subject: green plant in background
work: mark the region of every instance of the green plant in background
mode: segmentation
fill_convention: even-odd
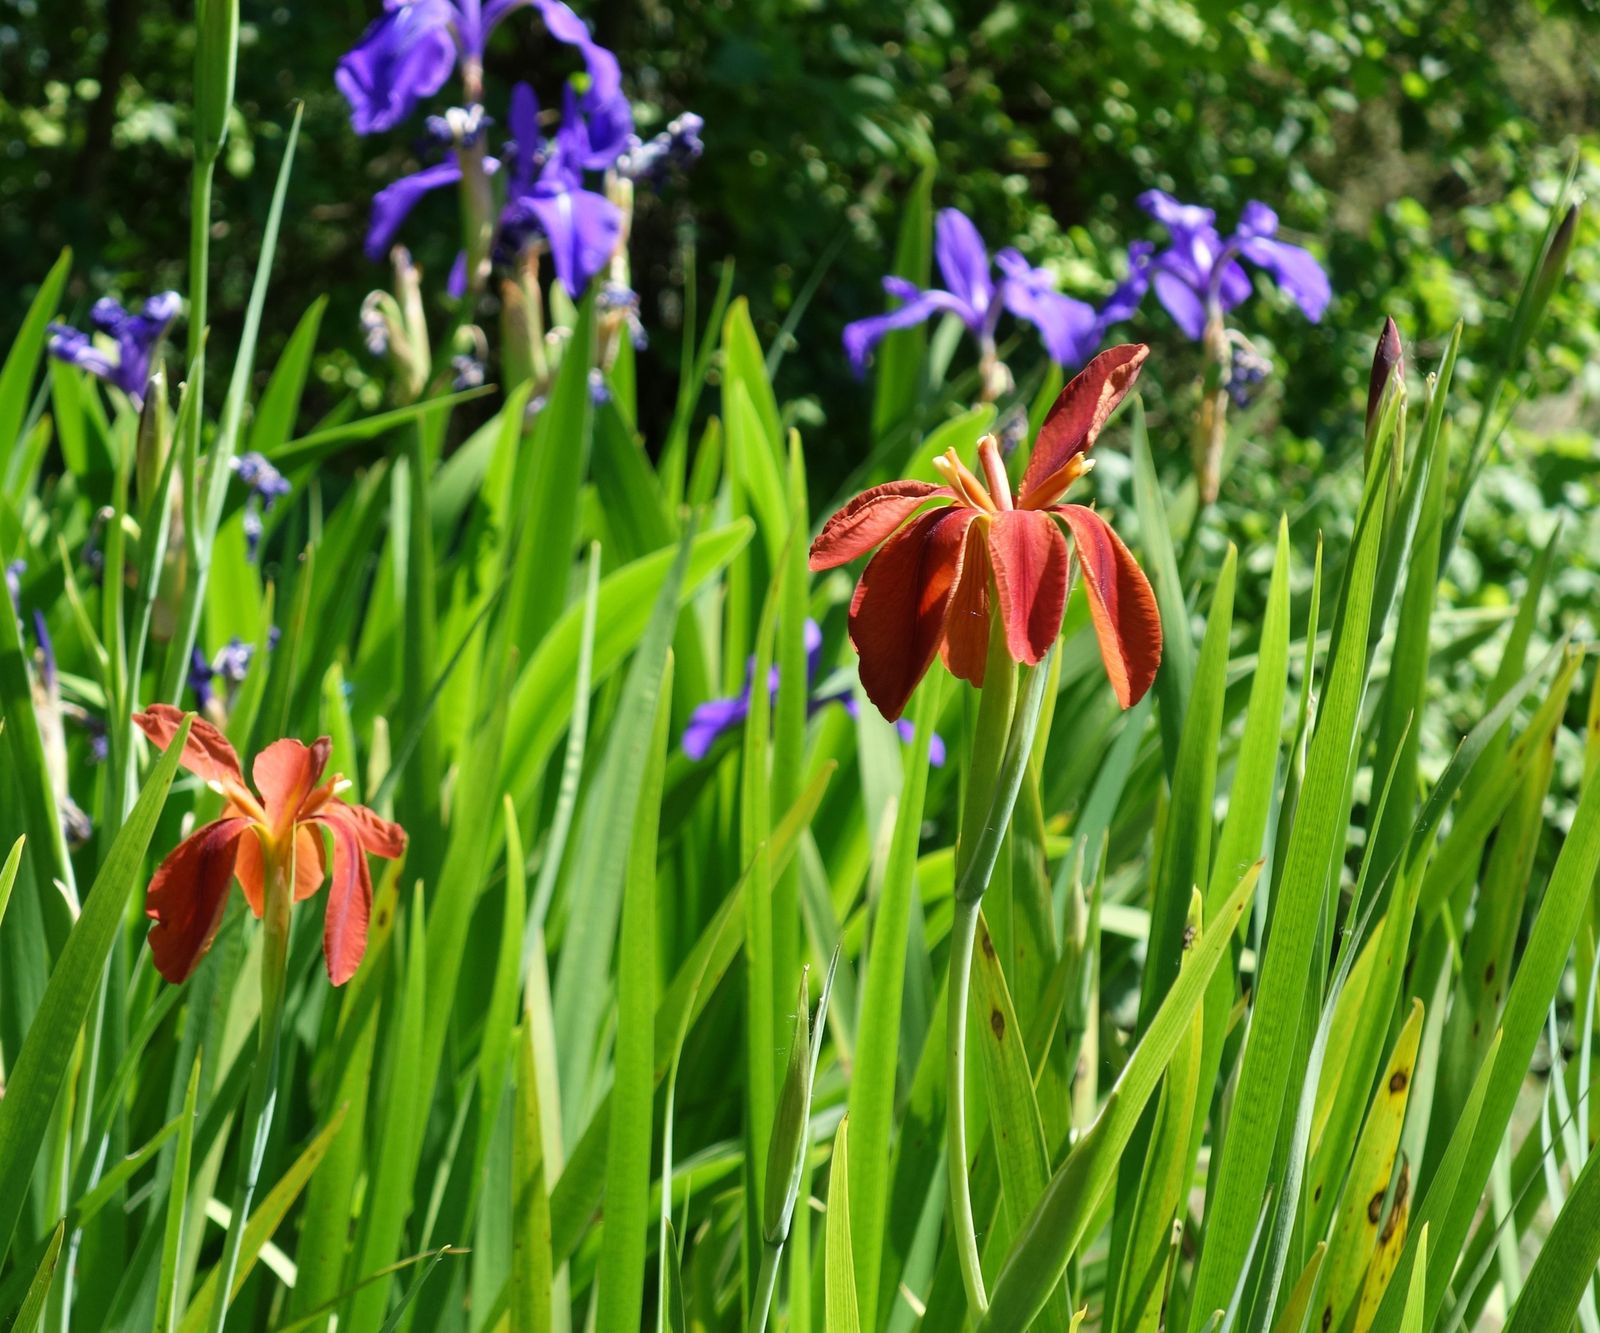
[[[649,364],[607,282],[640,271],[615,235],[585,284],[559,275],[560,223],[504,209],[513,189],[577,210],[586,191],[627,217],[626,174],[487,171],[446,248],[468,255],[461,295],[403,254],[364,331],[387,351],[394,407],[319,414],[310,401],[327,308],[319,298],[257,376],[263,322],[280,308],[276,239],[298,211],[298,108],[289,123],[239,338],[200,292],[241,236],[193,211],[186,357],[162,363],[170,302],[96,315],[94,336],[60,331],[71,257],[48,270],[0,367],[0,557],[14,572],[0,616],[0,823],[11,849],[0,875],[0,1315],[21,1329],[532,1330],[584,1328],[1380,1330],[1593,1327],[1600,1238],[1591,1096],[1600,971],[1600,691],[1573,603],[1591,530],[1482,540],[1506,479],[1586,485],[1588,456],[1530,437],[1507,409],[1552,381],[1586,254],[1575,167],[1550,203],[1504,331],[1415,343],[1402,305],[1371,366],[1368,411],[1330,400],[1314,503],[1279,518],[1295,454],[1267,466],[1254,430],[1272,396],[1228,415],[1216,506],[1159,452],[1189,439],[1183,359],[1131,345],[1101,353],[1073,383],[1023,364],[1004,389],[951,359],[967,318],[888,331],[840,513],[778,389],[793,326],[768,349],[727,265],[705,320],[686,286],[684,351],[666,411],[639,389]],[[218,0],[193,31],[196,200],[239,134],[275,139],[231,110],[238,10]],[[482,55],[502,6],[422,0],[361,38],[369,50],[409,17],[435,64]],[[542,128],[599,130],[609,51],[561,4],[538,13],[582,65]],[[894,270],[924,296],[936,246],[931,176],[905,202]],[[1095,508],[1057,504],[1096,441]],[[1000,44],[1035,20],[998,13],[973,40]],[[1002,272],[1020,301],[1045,291],[1027,262]],[[1304,379],[1356,384],[1368,368],[1341,360]],[[289,907],[332,868],[326,913]],[[451,112],[449,159],[483,147]],[[1337,295],[1321,327],[1361,340]],[[218,411],[200,385],[232,353]],[[252,802],[231,753],[260,755]],[[830,570],[877,547],[857,586]],[[1277,345],[1281,380],[1299,386],[1302,364]],[[829,962],[815,1012],[804,977]]]

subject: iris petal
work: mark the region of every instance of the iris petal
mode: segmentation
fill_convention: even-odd
[[[1144,696],[1155,676],[1162,654],[1161,624],[1155,597],[1139,564],[1103,518],[1087,507],[1072,505],[1057,510],[1072,532],[1075,554],[1083,572],[1093,625],[1110,682],[1122,708],[1130,707]]]

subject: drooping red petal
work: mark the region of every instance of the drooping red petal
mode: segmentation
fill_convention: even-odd
[[[898,529],[924,503],[933,498],[957,498],[950,488],[912,480],[901,480],[874,487],[857,496],[830,518],[811,546],[810,569],[819,572],[847,563],[875,548]]]
[[[320,780],[331,750],[331,739],[322,737],[309,747],[294,739],[279,739],[258,753],[253,763],[252,775],[275,836],[285,837],[302,805]]]
[[[341,802],[331,802],[316,817],[317,822],[325,824],[333,834],[333,869],[326,909],[324,935],[325,958],[330,981],[336,986],[344,984],[357,970],[366,949],[372,892],[372,885],[358,821],[352,817],[350,807]]]
[[[1067,548],[1063,534],[1047,514],[1026,510],[1000,512],[991,523],[988,539],[1000,614],[1005,630],[1008,653],[1015,661],[1035,664],[1045,655],[1059,634],[1065,606],[1068,578]]]
[[[225,736],[213,725],[201,718],[194,717],[180,761],[184,767],[205,781],[214,781],[225,787],[244,788],[244,779],[236,752]],[[186,714],[180,709],[168,704],[158,703],[134,714],[132,719],[151,741],[164,750],[168,747],[180,728]]]
[[[321,836],[314,827],[302,825],[295,832],[295,874],[294,901],[301,901],[311,896],[320,888],[326,877],[324,853]],[[258,838],[252,829],[240,842],[235,872],[251,910],[259,920],[264,909],[264,864]]]
[[[1057,511],[1072,530],[1075,555],[1082,568],[1092,618],[1107,673],[1119,703],[1126,709],[1141,700],[1153,681],[1162,656],[1162,632],[1157,601],[1139,564],[1104,519],[1091,509],[1074,505],[1060,507]]]
[[[1062,475],[1075,458],[1091,448],[1108,418],[1133,386],[1149,350],[1144,344],[1129,344],[1110,348],[1096,356],[1062,391],[1041,425],[1019,492],[1019,507],[1040,509],[1056,501],[1069,478]]]
[[[849,618],[850,637],[860,656],[860,675],[864,691],[887,720],[897,720],[915,688],[925,674],[943,638],[951,592],[960,575],[966,532],[976,513],[968,508],[939,510],[919,518],[886,542],[863,572],[852,601]]]
[[[246,818],[223,818],[203,826],[171,851],[154,874],[146,893],[146,915],[156,922],[148,937],[157,971],[174,985],[187,979],[211,945],[221,921],[241,839],[251,824]]]
[[[327,873],[323,840],[319,830],[310,824],[304,824],[296,828],[295,843],[295,880],[294,901],[298,902],[309,898],[319,890],[326,879]]]
[[[946,668],[954,675],[980,687],[984,683],[990,628],[990,608],[989,585],[991,574],[984,531],[981,526],[969,526],[960,576],[952,593],[941,653]]]
[[[382,818],[369,808],[362,805],[340,801],[334,803],[340,806],[350,820],[365,851],[385,859],[394,859],[402,855],[407,844],[407,835],[400,825]]]

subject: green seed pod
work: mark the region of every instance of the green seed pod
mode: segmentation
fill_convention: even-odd
[[[786,1073],[775,1114],[766,1168],[763,1207],[763,1236],[768,1245],[782,1246],[787,1240],[803,1176],[809,1137],[809,1116],[816,1068],[826,1024],[826,1014],[838,957],[836,950],[823,986],[814,1018],[809,1013],[808,968],[803,969]]]

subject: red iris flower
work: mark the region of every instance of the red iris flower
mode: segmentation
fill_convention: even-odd
[[[192,723],[180,762],[227,799],[221,816],[196,831],[166,856],[147,889],[146,914],[156,922],[149,939],[157,971],[173,984],[184,982],[210,947],[222,920],[230,880],[236,877],[254,914],[262,917],[269,884],[293,885],[294,902],[315,894],[326,877],[323,843],[318,825],[328,828],[333,838],[333,873],[325,919],[324,946],[330,981],[340,986],[354,974],[366,949],[372,886],[366,853],[390,859],[400,856],[406,845],[405,831],[363,806],[345,803],[338,794],[347,784],[337,775],[322,781],[332,742],[324,736],[309,747],[294,739],[279,739],[255,756],[252,772],[258,797],[245,782],[235,750],[219,730],[198,717]],[[179,730],[185,714],[171,705],[155,704],[132,719],[156,745],[166,748]]]
[[[1106,421],[1134,384],[1149,349],[1143,345],[1123,345],[1102,352],[1066,386],[1041,425],[1019,492],[1014,498],[995,438],[981,440],[978,453],[986,485],[951,451],[934,462],[947,485],[905,480],[877,486],[856,497],[827,522],[811,547],[810,569],[833,569],[879,546],[857,584],[849,614],[849,633],[859,654],[862,688],[887,719],[897,719],[938,652],[951,673],[976,685],[983,684],[993,596],[1010,658],[1037,664],[1059,635],[1069,587],[1069,551],[1059,520],[1070,530],[1102,656],[1115,694],[1125,709],[1144,697],[1161,659],[1161,630],[1156,601],[1139,564],[1101,516],[1088,507],[1057,503],[1073,482],[1093,465],[1086,455]],[[929,500],[950,503],[918,513]]]

